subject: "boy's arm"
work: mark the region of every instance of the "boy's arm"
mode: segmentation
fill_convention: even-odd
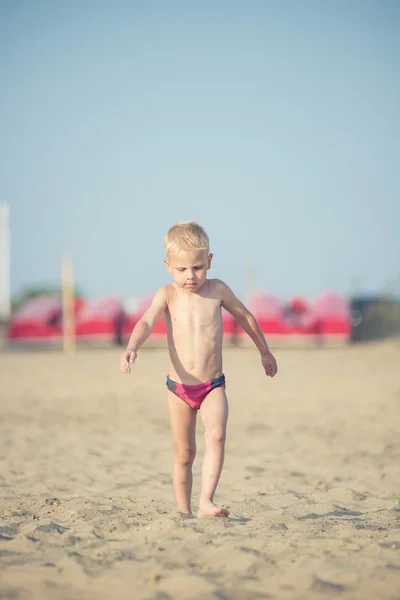
[[[239,324],[249,336],[255,344],[260,352],[263,366],[267,375],[275,376],[277,369],[276,362],[269,348],[264,335],[257,321],[250,311],[246,307],[235,295],[231,289],[222,281],[220,282],[222,295],[221,305],[236,319]]]
[[[150,306],[136,324],[130,337],[127,347],[127,351],[132,351],[137,352],[144,342],[146,341],[155,325],[158,320],[167,307],[167,295],[166,286],[162,286],[155,294]]]

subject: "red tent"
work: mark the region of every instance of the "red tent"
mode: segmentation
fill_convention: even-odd
[[[293,296],[285,306],[284,316],[287,328],[287,334],[290,334],[303,337],[304,335],[308,336],[316,333],[316,317],[312,307],[306,299],[301,296]]]
[[[18,342],[23,343],[48,341],[62,337],[62,329],[61,324],[62,314],[61,299],[55,296],[41,296],[30,299],[21,307],[12,316],[7,329],[7,337],[10,342]]]
[[[114,298],[105,298],[98,300],[88,301],[78,315],[76,323],[76,337],[81,340],[114,342],[120,340],[125,315],[122,302]]]
[[[280,335],[286,333],[286,326],[284,320],[284,308],[280,299],[276,296],[267,292],[258,292],[251,297],[248,304],[248,308],[257,320],[264,334]]]
[[[268,339],[285,339],[318,341],[341,342],[349,340],[351,331],[350,309],[349,304],[345,297],[333,292],[326,292],[317,297],[313,303],[300,296],[296,296],[291,299],[286,306],[274,295],[264,292],[259,292],[252,297],[249,303],[249,309],[257,319],[263,332]]]
[[[348,300],[343,296],[337,293],[328,291],[322,293],[314,300],[313,305],[313,309],[320,315],[333,315],[350,316],[350,306]]]
[[[312,307],[314,313],[317,321],[318,333],[322,338],[328,338],[346,341],[350,339],[351,333],[351,312],[350,305],[347,299],[343,296],[334,292],[328,291],[319,295],[313,302]]]

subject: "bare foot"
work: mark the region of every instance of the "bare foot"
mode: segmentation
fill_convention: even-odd
[[[198,518],[203,518],[224,517],[228,517],[229,513],[227,509],[215,506],[212,502],[206,502],[200,504],[198,514]]]

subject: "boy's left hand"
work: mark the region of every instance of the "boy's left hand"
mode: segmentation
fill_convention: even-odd
[[[267,376],[273,377],[276,375],[277,371],[277,365],[275,357],[273,356],[271,352],[266,353],[268,354],[262,355],[261,360],[264,369]]]

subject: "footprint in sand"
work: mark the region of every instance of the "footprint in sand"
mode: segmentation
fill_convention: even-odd
[[[347,585],[339,584],[332,582],[326,581],[317,577],[315,577],[312,585],[312,589],[319,592],[328,593],[337,592],[335,593],[340,593],[349,589]]]
[[[51,523],[39,526],[35,529],[35,534],[36,532],[53,533],[64,534],[65,532],[69,530],[69,528],[65,527],[54,522],[49,522]]]
[[[13,539],[19,532],[20,524],[12,524],[1,527],[0,528],[0,539],[5,541],[9,541]]]

